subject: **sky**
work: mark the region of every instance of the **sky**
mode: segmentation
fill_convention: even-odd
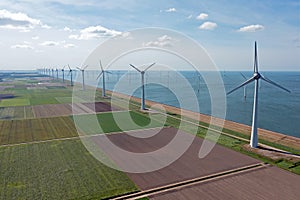
[[[68,64],[75,67],[82,65],[87,57],[96,47],[109,38],[117,35],[121,35],[131,30],[148,27],[158,27],[177,31],[198,42],[208,53],[220,70],[234,70],[251,71],[253,64],[253,49],[254,41],[258,42],[259,61],[261,70],[266,71],[300,71],[300,0],[253,0],[249,1],[243,0],[189,0],[185,1],[175,0],[80,0],[0,0],[0,52],[1,56],[0,63],[0,70],[19,69],[33,69],[45,67],[61,67]],[[168,36],[162,35],[163,41],[167,40]]]

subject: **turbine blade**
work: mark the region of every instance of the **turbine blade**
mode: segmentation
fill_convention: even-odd
[[[254,73],[257,73],[258,71],[258,63],[257,58],[258,60],[257,55],[257,44],[255,40],[255,50],[254,55],[255,53],[254,58]]]
[[[99,64],[100,66],[102,71],[104,71],[103,68],[101,61],[102,60],[99,60]]]
[[[75,67],[79,70],[83,70],[81,68],[77,67]]]
[[[268,79],[265,77],[261,75],[261,79],[279,88],[280,88],[285,91],[289,93],[291,93],[291,91],[278,84],[274,82],[269,79]]]
[[[245,80],[247,80],[247,79],[244,75],[244,74],[240,72],[240,73]]]
[[[102,70],[98,76],[97,76],[96,80],[98,80],[100,78],[103,73],[103,72]]]
[[[136,70],[141,73],[142,71],[138,69],[138,68],[131,64],[129,65],[134,68]]]
[[[71,70],[70,65],[69,67],[69,63],[68,66],[69,70]]]
[[[256,79],[253,77],[249,79],[245,81],[245,82],[233,89],[228,92],[227,91],[227,95],[228,95],[242,87],[250,83]]]
[[[109,71],[105,71],[105,73],[112,74],[114,74]]]
[[[146,71],[152,67],[152,66],[156,64],[154,63],[153,63],[147,67],[144,71]]]
[[[82,69],[84,70],[89,66],[87,65]]]

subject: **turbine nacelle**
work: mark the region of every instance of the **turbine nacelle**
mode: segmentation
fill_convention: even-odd
[[[259,72],[255,72],[253,76],[254,79],[257,80],[261,78],[261,74]]]

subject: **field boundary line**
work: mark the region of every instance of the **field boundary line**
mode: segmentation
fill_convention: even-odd
[[[165,185],[163,186],[150,189],[138,192],[120,196],[111,199],[116,200],[125,200],[138,199],[164,193],[171,191],[180,189],[198,184],[230,176],[235,175],[242,173],[247,172],[266,167],[270,166],[269,164],[261,163],[257,163],[255,164],[249,165],[238,168],[233,169],[208,175],[183,181]]]

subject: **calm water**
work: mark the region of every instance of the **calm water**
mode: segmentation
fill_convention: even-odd
[[[290,94],[270,84],[260,81],[259,98],[259,115],[258,124],[260,128],[266,129],[292,136],[300,137],[300,72],[262,72],[263,75],[287,88],[293,92]],[[185,94],[186,90],[182,85],[177,77],[171,72],[156,72],[150,71],[146,73],[145,79],[146,83],[151,80],[164,83],[166,87],[156,84],[146,84],[146,99],[165,104],[178,107],[180,106],[176,96],[184,96],[189,99],[188,94]],[[246,91],[247,97],[245,101],[244,96],[244,92],[243,87],[227,97],[227,106],[226,119],[244,124],[251,125],[253,100],[254,82],[247,86]],[[211,115],[211,110],[210,105],[211,105],[209,93],[203,78],[195,72],[186,71],[180,73],[187,79],[193,88],[198,99],[200,112],[206,114]],[[139,87],[141,79],[140,74],[134,71],[112,71],[112,74],[106,74],[106,87],[110,90],[114,90],[115,85],[126,72],[127,74],[123,82],[129,86],[135,85]],[[241,83],[245,80],[239,72],[221,72],[226,91],[228,91]],[[91,71],[86,71],[86,83],[89,84],[95,80],[99,72]],[[168,88],[169,86],[180,88],[181,94],[173,94]],[[75,80],[81,83],[81,73],[77,72]],[[248,78],[252,77],[253,72],[242,72]],[[138,89],[132,94],[140,98],[140,90]],[[99,81],[98,87],[102,88],[102,81]],[[187,106],[183,109],[190,109]],[[67,75],[65,79],[70,79]]]

